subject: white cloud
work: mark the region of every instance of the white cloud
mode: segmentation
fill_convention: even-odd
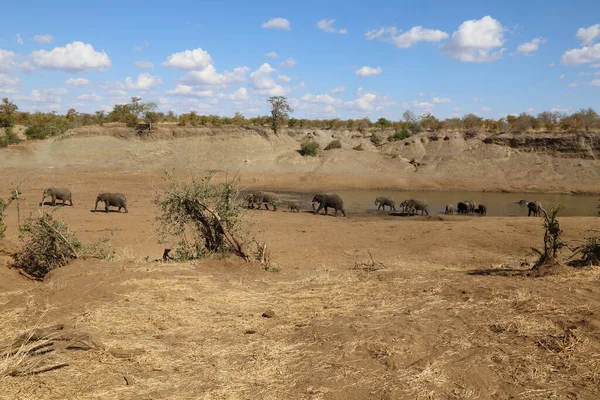
[[[491,108],[484,106],[485,107],[481,107],[480,110],[483,112],[490,112],[491,110]]]
[[[435,106],[435,104],[428,102],[423,102],[413,101],[411,105],[412,108],[417,108],[422,110],[425,112],[430,112]],[[409,108],[407,104],[403,104],[404,108]]]
[[[172,68],[189,71],[194,70],[203,69],[214,63],[209,53],[201,48],[198,48],[193,50],[187,50],[183,52],[175,53],[168,56],[167,60],[161,64],[162,66]]]
[[[0,49],[0,72],[8,72],[12,70],[16,65],[15,60],[15,54],[11,51],[4,50]]]
[[[268,21],[262,24],[262,27],[265,28],[275,29],[290,30],[290,23],[287,19],[283,18],[273,18]]]
[[[333,27],[333,25],[336,21],[334,19],[330,20],[324,19],[322,19],[317,22],[317,27],[322,30],[326,32],[333,33],[344,34],[348,33],[346,29],[337,29]]]
[[[571,87],[575,87],[579,86],[579,84],[575,82],[572,82],[567,86]]]
[[[17,92],[16,88],[20,83],[20,79],[17,77],[12,78],[5,74],[0,73],[0,93],[10,94],[14,94]]]
[[[249,70],[249,67],[240,67],[236,68],[232,71],[225,71],[221,74],[218,73],[213,65],[208,65],[207,67],[199,71],[191,71],[180,80],[183,84],[194,86],[217,88],[224,88],[244,82],[246,79],[246,75]]]
[[[555,65],[555,63],[551,63],[550,62],[549,67],[554,67]]]
[[[280,56],[275,52],[270,52],[264,55],[267,57],[272,58],[277,58]]]
[[[288,58],[288,59],[280,63],[280,67],[281,66],[285,68],[291,68],[295,66],[296,64],[296,62],[294,58]]]
[[[191,86],[187,85],[183,85],[179,84],[181,85],[177,85],[175,89],[165,92],[170,95],[184,96],[195,97],[210,97],[214,95],[213,90],[199,90]]]
[[[574,65],[578,65],[590,62],[600,61],[600,43],[590,46],[586,46],[579,49],[573,49],[565,52],[561,57],[561,62],[565,65],[571,66]]]
[[[557,105],[550,110],[552,112],[566,112],[570,109],[567,108],[564,108],[559,105]]]
[[[453,109],[454,111],[459,112],[457,111],[461,111],[464,109],[460,107],[457,107]]]
[[[447,98],[444,98],[434,97],[432,101],[433,101],[434,104],[444,104],[451,103],[451,99]]]
[[[330,90],[329,93],[334,94],[340,93],[345,91],[345,87],[341,86],[343,87],[338,87]]]
[[[564,79],[566,75],[565,74],[561,74],[563,75],[560,75],[558,79],[560,80]]]
[[[231,101],[237,102],[248,101],[250,98],[247,90],[245,87],[241,87],[232,93],[231,94],[223,95],[223,99],[224,98]]]
[[[282,82],[287,83],[291,81],[291,78],[289,76],[283,75],[278,75],[276,80]]]
[[[148,41],[144,41],[143,43],[135,47],[134,46],[134,51],[138,52],[143,50],[143,48],[147,48],[149,45]]]
[[[535,109],[533,108],[529,108],[525,110],[527,113],[531,114],[535,112]]]
[[[256,70],[251,73],[249,79],[251,87],[258,93],[262,95],[276,96],[277,95],[284,95],[289,92],[289,88],[285,88],[277,84],[271,74],[277,70],[271,67],[268,63],[264,63]]]
[[[595,79],[590,82],[590,85],[595,86],[600,86],[600,79]]]
[[[479,98],[473,98],[473,101],[476,103],[483,103],[487,102],[487,99]]]
[[[38,103],[42,104],[53,103],[52,106],[54,106],[61,102],[61,98],[60,96],[68,93],[68,90],[63,88],[50,88],[52,89],[40,90],[32,90],[31,95],[16,95],[14,99],[26,101],[34,103]]]
[[[49,34],[45,34],[43,35],[36,35],[33,37],[33,41],[34,41],[41,44],[46,44],[51,43],[54,39],[53,35]]]
[[[379,66],[375,67],[375,68],[367,66],[364,66],[355,71],[356,75],[363,77],[376,76],[381,74],[383,69]]]
[[[64,81],[65,85],[75,87],[85,87],[90,86],[90,82],[88,79],[82,78],[71,78]]]
[[[17,43],[20,45],[22,45],[24,42],[20,34],[18,34],[16,35],[17,39]]]
[[[464,22],[459,26],[458,30],[453,33],[451,39],[441,47],[442,53],[450,57],[455,58],[463,62],[472,62],[476,63],[491,62],[500,59],[505,49],[493,50],[502,47],[504,43],[503,35],[506,30],[499,21],[489,16],[486,16],[479,20],[469,20]]]
[[[303,101],[319,104],[336,105],[342,104],[344,102],[341,100],[333,97],[328,94],[316,95],[308,94],[306,94],[301,97],[302,102]]]
[[[597,37],[600,36],[600,24],[596,24],[586,28],[579,28],[575,36],[582,41],[583,45],[588,45],[592,44]]]
[[[102,97],[97,94],[94,92],[88,92],[77,97],[77,100],[88,101],[93,101],[97,102],[102,100]]]
[[[539,50],[539,46],[546,43],[548,39],[540,38],[535,38],[529,42],[523,43],[518,46],[516,52],[511,54],[512,55],[520,54],[528,56],[535,52]]]
[[[100,52],[95,51],[92,45],[77,41],[62,47],[57,47],[49,51],[41,50],[32,52],[30,58],[32,65],[43,69],[54,70],[59,70],[69,72],[83,72],[89,70],[105,71],[111,67],[111,60],[104,51]]]
[[[128,76],[125,80],[125,87],[129,90],[138,90],[145,91],[150,90],[163,83],[162,79],[158,76],[153,76],[147,73],[138,75],[137,81],[133,81],[133,79]]]
[[[152,62],[146,61],[136,61],[135,64],[136,67],[140,69],[154,69],[154,66]]]
[[[374,111],[380,111],[387,107],[397,104],[392,99],[387,96],[370,92],[364,92],[362,88],[359,88],[356,93],[357,99],[343,103],[345,109],[359,113],[370,113]]]
[[[407,49],[419,42],[428,42],[432,43],[441,41],[448,38],[448,34],[440,30],[428,29],[424,28],[421,26],[413,26],[410,30],[403,32],[395,27],[383,28],[370,31],[365,34],[368,40],[378,39],[395,44],[398,48]]]

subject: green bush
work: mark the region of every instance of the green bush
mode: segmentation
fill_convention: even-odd
[[[403,130],[401,131],[397,131],[392,135],[391,135],[386,139],[390,142],[393,142],[406,139],[410,137],[411,135],[407,130]]]
[[[6,147],[13,144],[17,144],[21,142],[21,139],[15,134],[11,128],[6,128],[4,134],[4,136],[0,136],[0,147]]]
[[[364,149],[363,145],[362,144],[362,143],[358,145],[353,148],[353,150],[359,151],[363,151]]]
[[[586,243],[581,247],[582,261],[587,265],[600,265],[600,237],[592,237],[587,239]]]
[[[374,144],[372,145],[378,146],[382,144],[382,138],[377,135],[373,134],[370,138],[370,141]]]
[[[330,142],[324,149],[326,151],[333,149],[337,149],[342,148],[342,144],[341,141],[337,140],[334,140]]]
[[[68,130],[68,124],[60,123],[48,122],[46,123],[42,123],[36,124],[28,128],[25,132],[25,134],[29,140],[39,140],[44,139],[48,137],[55,136],[63,133]]]
[[[302,155],[306,156],[310,156],[314,157],[318,156],[320,146],[317,142],[309,140],[301,142],[301,149]]]

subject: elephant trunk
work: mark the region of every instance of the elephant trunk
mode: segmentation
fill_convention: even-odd
[[[96,212],[97,208],[98,202],[101,200],[97,198],[95,204],[95,209],[94,209]]]
[[[315,205],[314,207],[315,202],[313,202],[315,201],[311,202],[311,206],[313,211],[315,210]]]

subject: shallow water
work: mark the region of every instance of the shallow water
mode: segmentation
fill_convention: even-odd
[[[378,209],[374,204],[375,198],[380,196],[393,198],[397,205],[404,200],[411,199],[425,200],[429,205],[430,214],[444,213],[446,204],[452,204],[456,207],[457,202],[465,200],[473,200],[478,204],[486,204],[488,216],[527,216],[528,211],[527,206],[516,204],[520,200],[536,200],[542,203],[543,208],[547,210],[554,206],[563,205],[564,209],[559,215],[566,216],[594,216],[598,214],[599,195],[580,195],[558,194],[528,193],[474,192],[410,191],[378,190],[341,190],[333,192],[343,197],[345,209],[357,212],[363,211],[370,215],[379,213],[372,213]],[[305,209],[309,207],[312,199],[312,194],[303,194],[284,192],[277,192],[284,203],[288,201],[298,201]],[[282,204],[282,209],[286,208],[285,204]]]

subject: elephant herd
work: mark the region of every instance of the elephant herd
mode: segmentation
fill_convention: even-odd
[[[123,208],[125,213],[128,213],[126,196],[120,193],[99,193],[96,198],[95,207],[94,211],[96,211],[99,202],[103,202],[107,213],[109,212],[109,206],[118,207],[118,212],[120,212]],[[42,199],[39,206],[44,206],[44,201],[47,197],[51,197],[51,205],[56,206],[56,200],[61,200],[64,206],[68,200],[70,206],[73,206],[71,189],[51,187],[44,190]]]
[[[334,215],[337,215],[339,210],[344,217],[346,214],[341,197],[335,194],[316,194],[311,203],[313,214],[317,214],[323,209],[326,215],[328,213],[328,209],[332,207],[335,211]],[[251,209],[259,209],[264,205],[267,210],[269,210],[269,205],[272,205],[272,211],[277,211],[277,205],[280,201],[279,197],[273,193],[263,192],[253,192],[245,196],[246,208]],[[299,204],[294,202],[288,202],[288,210],[292,212],[299,212],[300,208]],[[318,209],[314,208],[316,203],[318,203]]]

